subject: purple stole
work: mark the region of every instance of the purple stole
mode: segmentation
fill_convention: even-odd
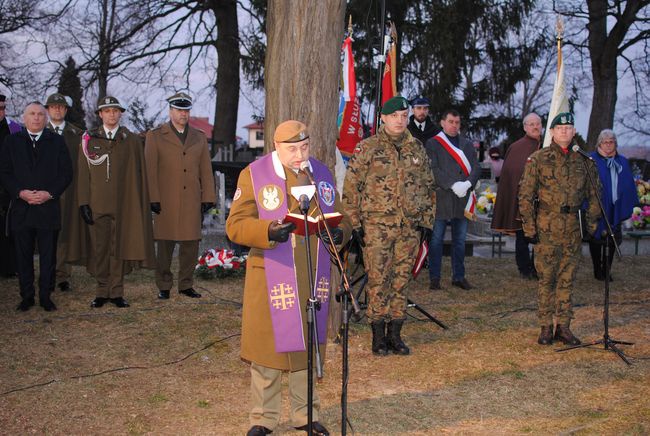
[[[10,133],[10,134],[14,134],[20,132],[22,128],[22,126],[16,122],[6,117],[8,125]]]
[[[303,329],[302,314],[305,309],[300,304],[292,241],[297,236],[293,235],[287,242],[277,244],[274,248],[264,250],[264,260],[268,299],[275,341],[276,353],[287,352],[306,351],[305,336]],[[266,220],[282,220],[288,211],[288,203],[286,181],[276,174],[271,153],[249,165],[259,218]],[[322,242],[318,239],[315,282],[315,294],[322,306],[316,313],[319,339],[320,344],[326,343],[330,290],[330,263],[329,254]],[[310,159],[320,204],[324,213],[334,212],[335,191],[332,177],[327,167],[315,159]]]

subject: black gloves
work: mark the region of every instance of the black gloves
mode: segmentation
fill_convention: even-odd
[[[154,203],[150,203],[150,208],[152,212],[156,214],[160,214],[161,212],[161,206],[159,202],[152,202]]]
[[[336,245],[340,245],[343,241],[343,231],[339,228],[329,229],[333,239],[333,243]],[[326,244],[330,244],[330,239],[325,228],[319,234],[320,239]]]
[[[364,231],[362,227],[360,227],[352,230],[352,238],[357,241],[357,242],[361,247],[365,247],[364,237],[365,235]]]
[[[216,204],[211,202],[202,202],[201,205],[201,213],[204,214],[216,206]]]
[[[429,228],[418,226],[418,230],[421,234],[422,240],[430,241],[432,234],[432,230]]]
[[[268,229],[268,237],[270,241],[283,242],[287,241],[292,231],[296,228],[295,224],[291,222],[282,224],[280,224],[276,221],[272,221]]]
[[[80,205],[79,208],[81,216],[84,222],[89,225],[93,225],[94,223],[92,212],[92,211],[89,205]]]
[[[524,236],[524,240],[529,244],[533,244],[534,245],[538,243],[539,241],[538,235],[536,234],[532,235],[534,236]]]

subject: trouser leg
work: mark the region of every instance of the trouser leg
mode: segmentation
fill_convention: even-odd
[[[392,291],[392,277],[394,265],[393,259],[394,251],[394,226],[387,226],[380,224],[366,226],[364,229],[366,245],[363,250],[365,266],[368,277],[366,288],[368,299],[367,315],[370,323],[388,318],[389,310],[389,301]]]
[[[18,275],[20,291],[20,295],[23,300],[34,299],[35,295],[34,278],[34,265],[33,261],[35,244],[35,230],[30,228],[15,230],[12,232],[14,243],[16,262],[16,268]]]
[[[156,272],[155,276],[156,284],[159,290],[170,290],[173,285],[173,275],[171,271],[171,265],[173,252],[176,242],[169,240],[156,240]]]
[[[573,317],[572,302],[572,291],[580,255],[581,244],[579,238],[573,243],[569,243],[561,247],[560,259],[557,274],[556,297],[556,303],[555,312],[557,323],[568,326]]]
[[[290,372],[288,377],[289,391],[291,407],[290,418],[292,426],[299,427],[307,424],[308,420],[308,403],[307,399],[308,383],[308,370],[299,370],[301,371]],[[316,384],[314,376],[314,386],[312,402],[313,406],[312,413],[312,417],[313,421],[319,421],[320,400],[315,386]]]
[[[538,288],[538,318],[540,326],[547,326],[553,324],[553,315],[555,311],[555,298],[556,276],[558,269],[559,258],[562,252],[553,245],[540,242],[536,246],[535,265],[539,275]]]
[[[516,232],[515,243],[515,252],[516,262],[519,272],[523,274],[529,274],[533,271],[534,267],[532,263],[530,255],[529,246],[525,239],[523,230],[519,230]]]
[[[273,430],[277,427],[280,419],[281,409],[281,381],[282,371],[275,369],[262,366],[255,363],[251,363],[250,371],[251,373],[251,409],[249,416],[251,426],[260,425]]]
[[[110,271],[111,243],[111,223],[112,217],[105,215],[94,218],[94,224],[88,227],[90,235],[91,245],[93,253],[95,277],[97,283],[96,292],[96,297],[101,298],[109,298],[108,284]]]
[[[388,301],[389,309],[389,313],[388,320],[402,320],[406,318],[407,291],[407,287],[412,279],[412,274],[413,260],[416,256],[419,243],[419,236],[416,230],[407,226],[402,226],[396,235],[395,240],[393,258],[394,271],[391,282],[392,286],[392,291]]]
[[[72,268],[70,264],[64,263],[67,255],[67,244],[58,242],[57,244],[56,259],[56,283],[60,283],[62,282],[69,281],[71,274]]]
[[[435,220],[432,235],[429,246],[429,274],[430,280],[436,279],[440,279],[441,275],[441,267],[443,251],[444,237],[447,224],[446,220]]]
[[[37,229],[36,235],[39,251],[39,299],[41,302],[49,300],[50,296],[55,284],[56,255],[58,230],[51,230]]]
[[[451,260],[452,268],[452,280],[459,281],[465,277],[465,268],[464,264],[465,254],[465,244],[468,224],[468,220],[465,218],[455,218],[451,220],[452,240]]]
[[[193,281],[195,266],[196,266],[199,247],[199,240],[193,240],[189,241],[181,241],[179,244],[179,272],[178,276],[179,290],[184,290],[192,288],[194,281]]]

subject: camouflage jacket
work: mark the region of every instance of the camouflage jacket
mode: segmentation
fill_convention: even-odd
[[[348,165],[343,192],[343,203],[345,211],[352,220],[353,228],[358,228],[365,222],[385,223],[391,225],[403,224],[431,228],[435,217],[435,181],[430,168],[429,159],[421,143],[406,130],[400,139],[395,142],[385,133],[384,128],[380,126],[379,133],[359,143]]]
[[[536,234],[553,242],[564,243],[579,230],[577,211],[587,202],[587,212],[586,219],[589,233],[594,233],[600,214],[596,193],[587,175],[587,167],[596,183],[598,192],[600,191],[600,181],[593,161],[587,161],[575,152],[564,153],[559,145],[553,142],[550,146],[537,151],[528,158],[519,187],[519,206],[524,234],[531,237]],[[538,206],[534,204],[538,199]]]

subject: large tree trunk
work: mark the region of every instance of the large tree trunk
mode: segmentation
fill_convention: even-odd
[[[340,50],[344,32],[345,0],[333,0],[306,1],[301,0],[269,0],[267,16],[267,47],[265,65],[265,152],[273,150],[273,132],[278,124],[289,119],[301,120],[309,127],[311,155],[324,162],[333,170],[335,163],[335,152],[337,133],[338,94],[340,67]]]
[[[217,95],[215,109],[214,127],[212,136],[213,144],[212,155],[214,155],[218,146],[228,146],[235,143],[240,84],[239,72],[240,68],[240,58],[238,33],[237,0],[213,0],[211,7],[216,18],[218,32],[216,44],[218,59],[216,86]]]

